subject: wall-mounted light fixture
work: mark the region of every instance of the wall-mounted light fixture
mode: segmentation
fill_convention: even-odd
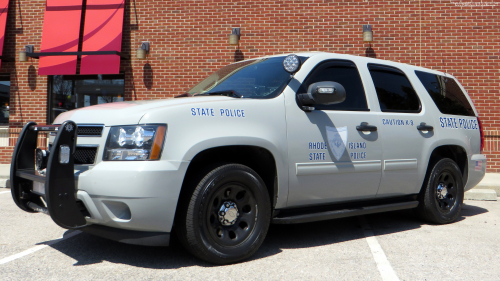
[[[372,42],[373,40],[373,34],[371,25],[363,25],[363,41],[366,42]]]
[[[19,62],[27,62],[28,60],[27,52],[28,53],[33,53],[34,51],[34,46],[32,45],[26,45],[25,48],[25,50],[19,52]]]
[[[230,35],[229,36],[229,44],[232,45],[239,45],[240,35],[240,28],[232,28],[232,31]]]
[[[136,56],[138,60],[142,60],[146,59],[146,57],[149,52],[150,47],[149,42],[142,42],[140,48],[137,49]]]

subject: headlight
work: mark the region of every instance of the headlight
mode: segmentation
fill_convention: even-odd
[[[111,127],[106,144],[104,152],[103,160],[108,161],[118,161],[123,160],[127,161],[148,160],[158,160],[160,157],[165,136],[166,129],[166,125],[141,125],[137,126],[121,126]]]

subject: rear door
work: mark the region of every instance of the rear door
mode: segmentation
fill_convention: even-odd
[[[379,133],[382,139],[383,149],[382,177],[377,197],[395,196],[416,193],[420,190],[426,170],[431,147],[436,138],[434,134],[435,120],[426,110],[409,79],[401,69],[390,65],[369,63],[368,68],[373,84],[380,107],[379,120],[380,124]]]

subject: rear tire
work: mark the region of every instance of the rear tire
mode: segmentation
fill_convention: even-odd
[[[220,264],[230,264],[246,259],[255,253],[263,242],[269,227],[271,215],[271,209],[269,195],[263,181],[257,173],[248,167],[240,164],[228,164],[217,167],[204,176],[199,174],[199,178],[204,177],[197,183],[192,184],[191,188],[192,192],[184,198],[186,204],[179,203],[177,226],[177,234],[184,247],[194,255],[201,259],[211,263]]]
[[[464,188],[462,178],[462,174],[457,164],[452,160],[448,158],[443,158],[436,163],[432,169],[423,190],[419,197],[419,205],[417,209],[417,214],[422,218],[430,222],[438,224],[445,224],[453,222],[459,217],[462,206],[464,195]]]

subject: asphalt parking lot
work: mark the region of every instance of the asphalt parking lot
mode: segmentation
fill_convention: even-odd
[[[12,200],[9,189],[0,188],[0,280],[59,280],[64,279],[87,280],[156,280],[160,279],[189,280],[287,280],[295,279],[368,280],[500,280],[500,201],[466,201],[459,222],[447,225],[429,225],[414,218],[409,211],[402,211],[297,225],[272,225],[264,244],[252,259],[242,263],[226,266],[213,266],[192,257],[179,246],[165,247],[147,247],[128,245],[96,237],[77,231],[69,231],[58,227],[47,215],[26,213],[17,208]]]

